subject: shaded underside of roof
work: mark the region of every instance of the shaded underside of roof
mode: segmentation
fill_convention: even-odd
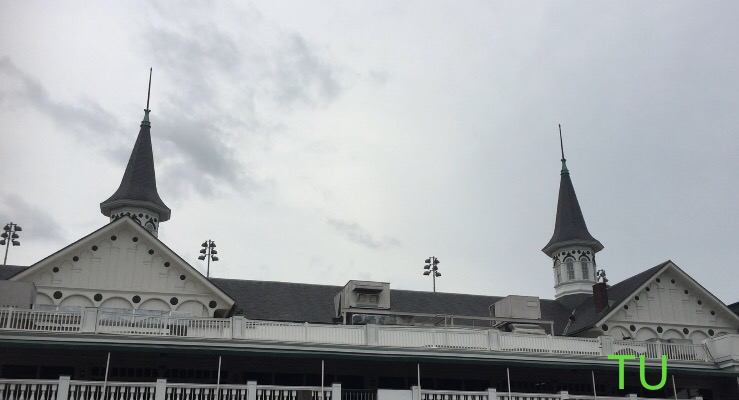
[[[131,201],[147,203],[160,213],[160,221],[165,221],[169,219],[171,211],[164,203],[158,195],[152,149],[150,126],[142,124],[132,152],[119,187],[115,193],[101,204],[101,211],[104,215],[109,216],[112,208],[117,206],[123,201]]]
[[[591,235],[588,230],[569,174],[564,171],[561,175],[555,227],[555,229],[552,237],[542,251],[549,255],[558,248],[560,244],[566,245],[568,242],[575,243],[585,244],[593,248],[596,252],[603,249],[602,244]]]
[[[344,287],[338,286],[266,281],[258,281],[212,278],[212,282],[236,301],[237,309],[235,313],[249,319],[334,324],[335,320],[334,298]],[[490,306],[504,297],[448,293],[401,290],[390,290],[390,311],[394,313],[417,313],[490,317]],[[542,320],[554,321],[554,332],[561,335],[571,310],[555,300],[541,300]]]
[[[4,265],[0,267],[0,280],[6,280],[28,268],[27,266]]]
[[[642,285],[648,281],[660,270],[667,264],[671,262],[669,260],[624,280],[612,286],[607,289],[609,304],[610,305],[599,313],[595,312],[594,302],[591,295],[580,304],[576,309],[574,315],[575,319],[568,329],[567,334],[573,334],[590,328],[602,318],[608,314]]]

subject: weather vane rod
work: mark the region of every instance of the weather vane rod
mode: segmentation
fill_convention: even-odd
[[[150,74],[148,88],[147,99],[147,103],[146,108],[148,112],[149,109],[149,102],[150,98],[151,82],[152,72],[153,68],[150,67]]]
[[[561,124],[558,124],[559,126],[560,145],[561,147],[562,161],[566,160],[565,159],[563,147],[563,142],[562,135]],[[147,107],[148,109],[148,104]]]

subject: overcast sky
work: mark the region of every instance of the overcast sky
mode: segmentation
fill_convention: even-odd
[[[736,285],[739,232],[739,54],[737,50],[739,2],[523,2],[464,1],[208,2],[41,2],[0,0],[0,219],[22,224],[21,247],[11,248],[8,264],[30,265],[107,223],[98,206],[117,189],[143,117],[149,68],[153,67],[151,122],[159,195],[172,210],[172,219],[160,225],[160,239],[203,272],[206,266],[196,258],[202,240],[215,239],[221,260],[210,268],[215,277],[344,285],[350,279],[386,281],[395,289],[431,290],[430,278],[422,276],[424,258],[436,255],[441,261],[440,291],[493,295],[520,294],[554,298],[552,263],[541,251],[553,233],[560,169],[557,124],[562,123],[568,165],[589,230],[605,246],[597,261],[613,283],[670,259],[726,303],[739,301]]]

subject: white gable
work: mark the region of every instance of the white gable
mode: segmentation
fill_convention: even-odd
[[[633,293],[603,320],[597,324],[597,328],[617,339],[628,337],[638,340],[644,340],[656,338],[667,339],[689,339],[696,343],[700,343],[702,339],[724,334],[736,333],[739,326],[739,318],[714,296],[674,264],[669,263]],[[603,323],[608,327],[608,331],[603,331]]]
[[[37,304],[44,305],[136,309],[187,312],[194,316],[213,316],[216,309],[230,309],[234,302],[198,272],[144,229],[129,218],[121,218],[36,264],[10,279],[35,283],[38,291]]]

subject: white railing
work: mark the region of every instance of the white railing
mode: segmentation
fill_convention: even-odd
[[[475,329],[449,328],[441,329],[417,328],[380,326],[378,329],[378,345],[392,347],[419,347],[485,350],[489,350],[487,330]]]
[[[667,355],[669,360],[703,363],[739,359],[739,338],[723,339],[719,338],[711,339],[709,345],[647,342],[627,340],[613,340],[609,337],[594,339],[508,333],[492,329],[451,327],[439,328],[374,325],[335,325],[249,320],[239,317],[224,319],[147,315],[111,312],[88,308],[81,314],[72,312],[0,309],[0,330],[10,330],[150,336],[177,336],[208,339],[225,339],[365,346],[378,346],[402,348],[443,348],[463,350],[529,353],[541,354],[546,353],[579,357],[605,357],[611,354],[623,354],[644,355],[650,359],[660,359],[662,355]],[[725,351],[732,353],[725,357],[720,354]]]
[[[508,391],[504,393],[497,393],[497,400],[559,400],[563,398],[562,394],[552,394],[530,393],[525,393],[511,392],[509,397]],[[601,398],[599,395],[599,399]]]
[[[270,321],[263,321],[245,320],[243,324],[242,339],[263,340],[297,342],[306,342],[336,344],[366,345],[364,326],[324,325],[274,322]]]
[[[205,384],[183,384],[179,383],[173,384],[167,383],[164,400],[215,400],[219,399],[230,400],[248,400],[248,395],[247,387],[243,385],[227,385]]]
[[[661,359],[661,355],[667,355],[668,360],[707,362],[712,362],[713,360],[705,344],[659,343],[661,342],[640,342],[628,340],[615,340],[613,343],[614,354],[628,354],[638,356],[643,355],[647,358],[652,359]]]
[[[97,313],[96,328],[96,333],[136,335],[182,336],[200,338],[231,338],[231,319],[201,318],[145,315],[104,312]]]
[[[487,391],[481,391],[477,392],[471,391],[459,392],[461,391],[432,390],[421,389],[421,400],[488,400],[489,396]]]
[[[281,386],[259,385],[256,391],[256,400],[332,400],[332,391],[330,387],[323,388],[323,394],[321,387],[287,387]]]
[[[108,382],[106,383],[98,381],[69,381],[69,389],[68,400],[154,400],[155,390],[155,383],[127,382]]]
[[[59,332],[79,332],[81,329],[82,316],[78,313],[69,312],[24,310],[20,310],[12,308],[0,309],[0,328],[4,329]]]
[[[2,379],[0,382],[0,400],[55,400],[59,384],[59,380],[22,380]]]

